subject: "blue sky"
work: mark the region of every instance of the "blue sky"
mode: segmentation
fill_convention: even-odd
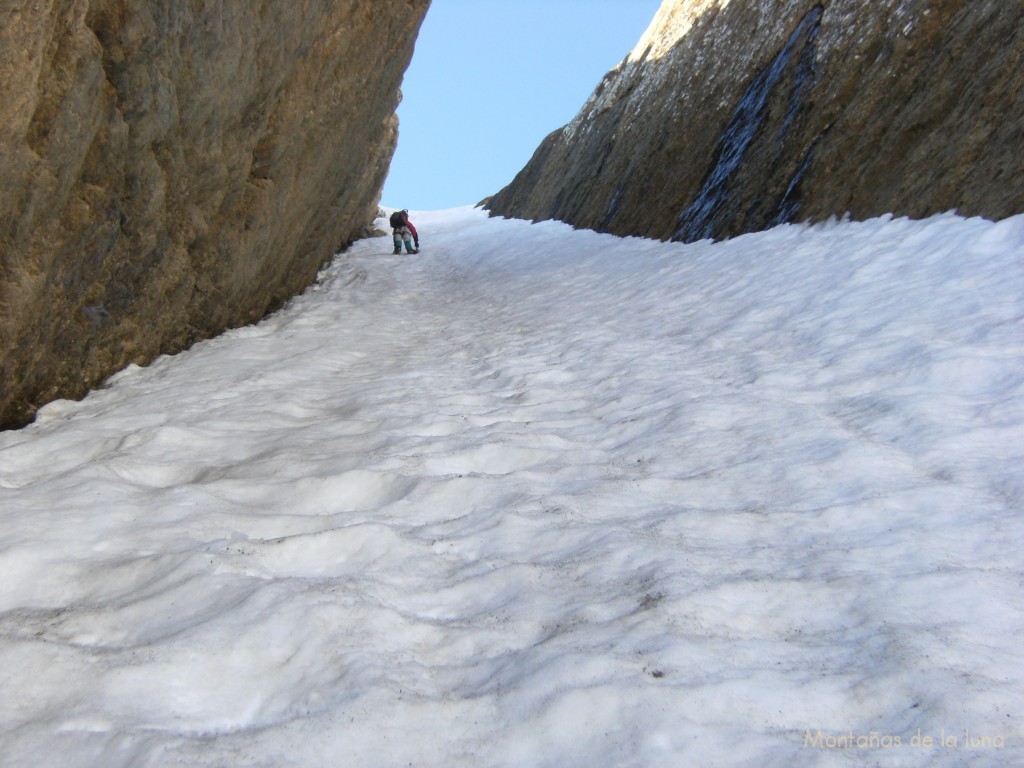
[[[398,110],[400,122],[399,142],[381,200],[384,206],[424,210],[435,210],[476,203],[505,186],[526,163],[545,135],[571,121],[606,72],[619,63],[638,41],[661,4],[661,0],[434,0],[420,31],[415,53],[403,83],[404,99]]]

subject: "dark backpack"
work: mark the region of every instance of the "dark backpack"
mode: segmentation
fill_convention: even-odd
[[[402,214],[400,211],[396,211],[391,214],[390,219],[390,225],[394,228],[400,228],[406,225]]]

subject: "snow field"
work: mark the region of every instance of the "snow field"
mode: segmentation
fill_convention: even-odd
[[[54,402],[25,430],[0,434],[0,668],[7,697],[0,703],[0,752],[11,765],[709,766],[1008,765],[1024,761],[1021,555],[1024,439],[1024,216],[997,223],[957,216],[784,227],[720,243],[670,244],[574,231],[565,225],[488,219],[480,210],[458,209],[412,215],[425,247],[419,256],[392,256],[387,239],[362,241],[325,268],[319,283],[274,316],[143,368],[130,367],[80,403]]]

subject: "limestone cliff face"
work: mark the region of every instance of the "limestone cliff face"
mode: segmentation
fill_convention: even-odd
[[[13,0],[0,6],[0,409],[0,426],[23,424],[39,405],[57,397],[75,397],[130,362],[143,363],[233,326],[256,320],[311,283],[320,265],[372,221],[397,136],[398,89],[430,0],[257,0],[250,2],[175,0]]]
[[[588,229],[685,241],[726,237],[786,222],[849,214],[858,219],[889,213],[919,217],[956,208],[961,214],[1001,218],[1024,209],[1024,3],[985,0],[666,0],[637,48],[605,78],[574,121],[548,137],[515,180],[486,204],[493,214],[532,219],[557,218]]]

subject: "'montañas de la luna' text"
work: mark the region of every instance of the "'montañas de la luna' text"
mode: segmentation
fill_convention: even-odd
[[[866,733],[856,733],[852,731],[839,734],[826,734],[819,729],[812,731],[808,729],[804,734],[804,747],[822,750],[863,749],[892,749],[901,747],[955,749],[1002,749],[1005,745],[1005,737],[982,734],[966,729],[960,732],[941,730],[938,735],[923,734],[920,729],[910,737],[873,731]]]

